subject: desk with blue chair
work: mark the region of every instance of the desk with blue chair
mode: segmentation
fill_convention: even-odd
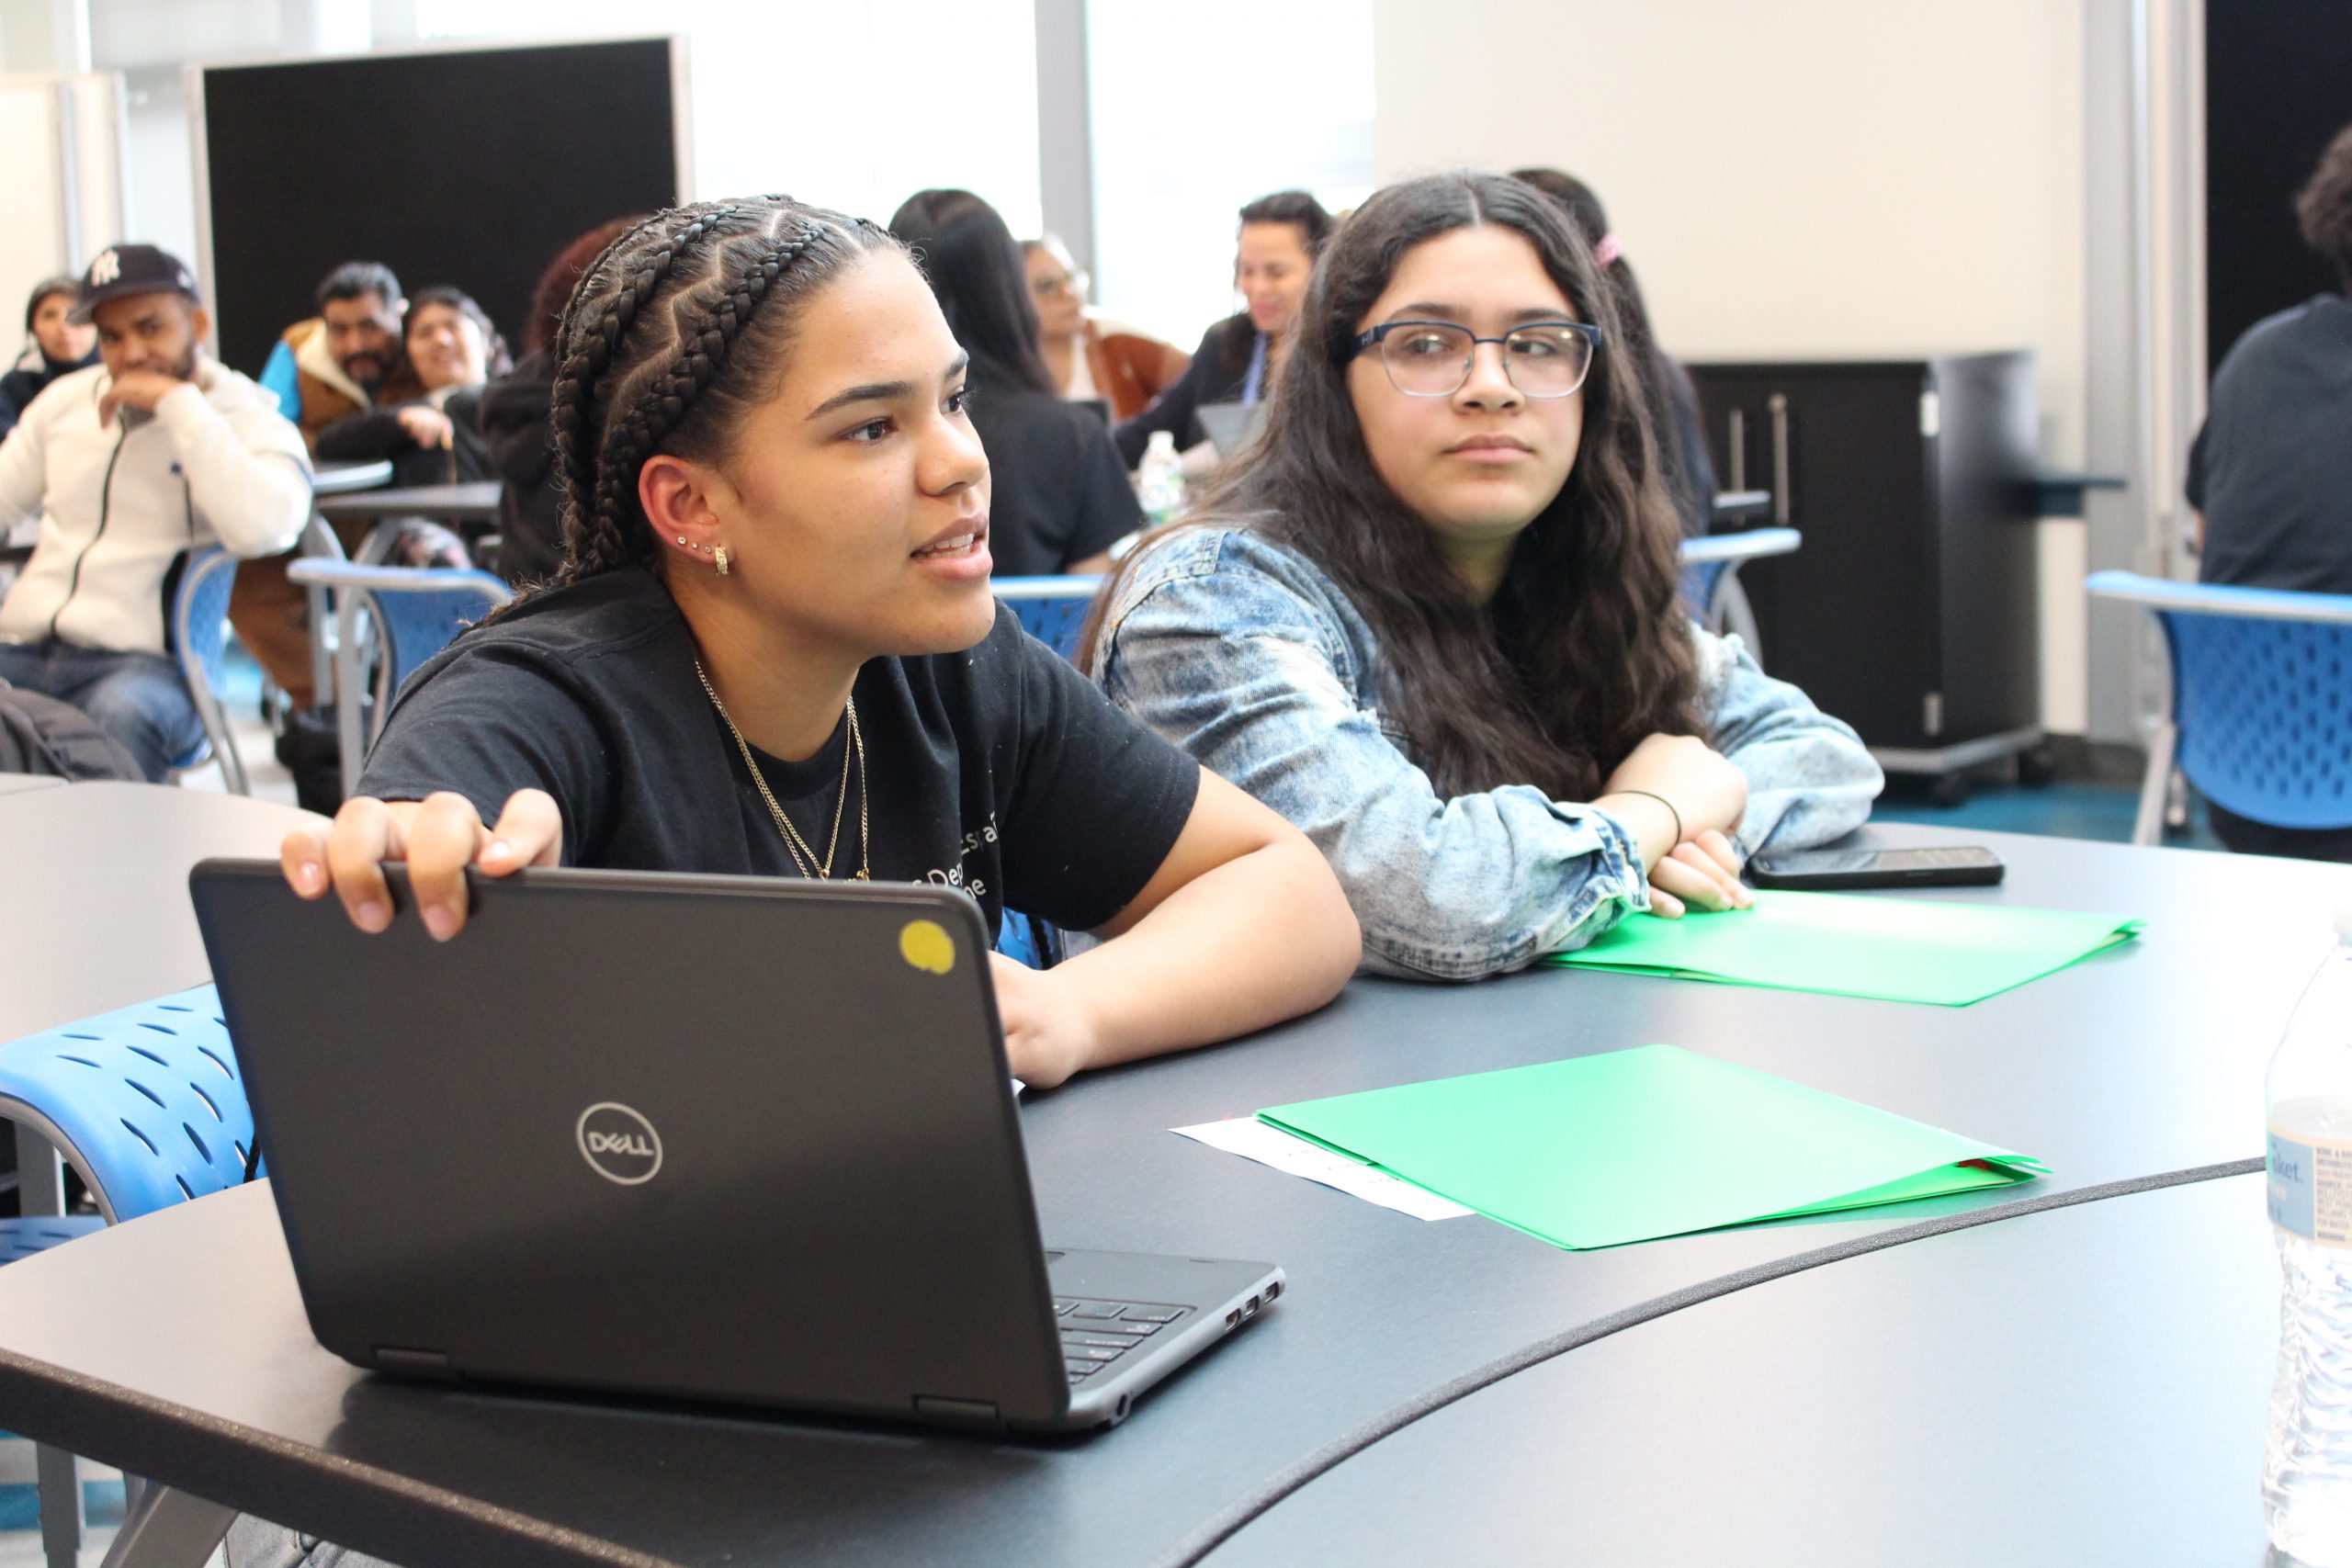
[[[1808,1280],[1834,1288],[1858,1263],[2056,1217],[2032,1212],[2053,1200],[2120,1206],[2147,1184],[2204,1182],[2257,1168],[2261,1070],[2310,956],[2301,942],[2340,872],[2299,863],[1978,833],[2009,863],[2009,886],[1934,897],[2129,911],[2149,921],[2140,940],[1970,1009],[1941,1009],[1555,969],[1460,988],[1358,979],[1332,1008],[1246,1041],[1091,1075],[1019,1109],[1046,1235],[1160,1251],[1206,1247],[1282,1262],[1293,1285],[1276,1310],[1157,1392],[1123,1427],[1091,1438],[1037,1442],[774,1416],[430,1387],[361,1374],[309,1336],[268,1192],[242,1185],[0,1270],[0,1420],[228,1506],[250,1509],[399,1562],[599,1563],[852,1562],[1195,1563],[1296,1490],[1336,1482],[1474,1386],[1496,1393],[1593,1349]],[[2054,1174],[2027,1187],[1571,1254],[1478,1218],[1421,1223],[1170,1135],[1167,1128],[1309,1097],[1605,1050],[1665,1039],[2047,1158]],[[1387,1503],[1429,1525],[1476,1503],[1454,1460],[1488,1438],[1474,1431]],[[1883,1508],[1981,1506],[1958,1466],[1894,1476]],[[1737,1459],[1692,1445],[1674,1483],[1704,1490]],[[1954,843],[1959,835],[1909,826],[1868,831],[1865,843]],[[2161,1324],[2147,1343],[2170,1355],[2204,1353]],[[1722,1341],[1744,1365],[1772,1347]],[[2260,1519],[2246,1497],[2245,1537],[2258,1552]],[[2006,1354],[1995,1318],[1983,1354]]]
[[[314,556],[289,564],[288,580],[326,592],[332,604],[333,688],[336,693],[342,791],[346,798],[355,793],[366,751],[380,730],[393,697],[409,676],[469,624],[514,598],[505,581],[486,571],[372,566]],[[375,679],[365,678],[372,660]]]
[[[2171,679],[2167,710],[2152,736],[2133,841],[2143,845],[2160,842],[2167,786],[2175,767],[2209,800],[2248,819],[2288,829],[2352,829],[2352,597],[2177,581],[2106,570],[2086,579],[2091,596],[2154,610],[2169,651]]]
[[[185,891],[187,869],[208,854],[272,855],[288,829],[321,819],[294,808],[232,795],[137,784],[95,783],[0,792],[0,951],[7,954],[0,1012],[0,1115],[16,1123],[22,1221],[0,1228],[0,1262],[11,1263],[99,1226],[240,1181],[252,1125],[216,1014],[200,1011],[209,970]],[[68,1456],[51,1450],[39,1456],[44,1543],[53,1568],[72,1563],[82,1532],[81,1495]],[[70,1163],[96,1201],[100,1214],[65,1219],[63,1164]],[[119,1010],[118,1029],[88,1030],[80,1021]],[[65,1030],[101,1039],[38,1038],[38,1032]]]

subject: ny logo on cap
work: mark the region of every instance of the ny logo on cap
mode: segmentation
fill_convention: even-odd
[[[99,254],[93,263],[90,276],[93,287],[102,287],[117,280],[120,275],[120,264],[116,251],[110,248]]]

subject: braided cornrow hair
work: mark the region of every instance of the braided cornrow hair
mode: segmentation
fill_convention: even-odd
[[[878,226],[775,196],[692,205],[654,214],[622,232],[581,276],[555,335],[551,418],[557,481],[563,493],[564,562],[540,592],[628,566],[659,572],[663,557],[638,498],[639,475],[646,460],[660,452],[705,462],[723,459],[745,420],[775,388],[797,306],[866,252],[899,248]]]

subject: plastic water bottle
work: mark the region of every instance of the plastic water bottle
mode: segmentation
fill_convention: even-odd
[[[1139,468],[1138,495],[1141,507],[1152,524],[1157,526],[1171,520],[1183,505],[1185,484],[1172,433],[1163,430],[1151,433]]]
[[[2280,1347],[2272,1396],[2263,1488],[2270,1541],[2278,1551],[2312,1568],[2352,1568],[2352,899],[2335,913],[2336,941],[2308,983],[2267,1071],[2267,1205],[2281,1255],[2283,1280]]]

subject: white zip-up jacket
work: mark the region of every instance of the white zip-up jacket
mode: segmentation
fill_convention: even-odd
[[[52,637],[85,648],[163,653],[165,649],[164,580],[180,553],[216,543],[243,558],[276,554],[295,545],[312,503],[310,464],[301,436],[256,382],[208,358],[199,361],[196,380],[160,400],[153,419],[132,426],[97,417],[112,376],[99,365],[56,380],[29,404],[0,449],[0,533],[39,513],[35,551],[0,606],[0,639],[28,643]]]

